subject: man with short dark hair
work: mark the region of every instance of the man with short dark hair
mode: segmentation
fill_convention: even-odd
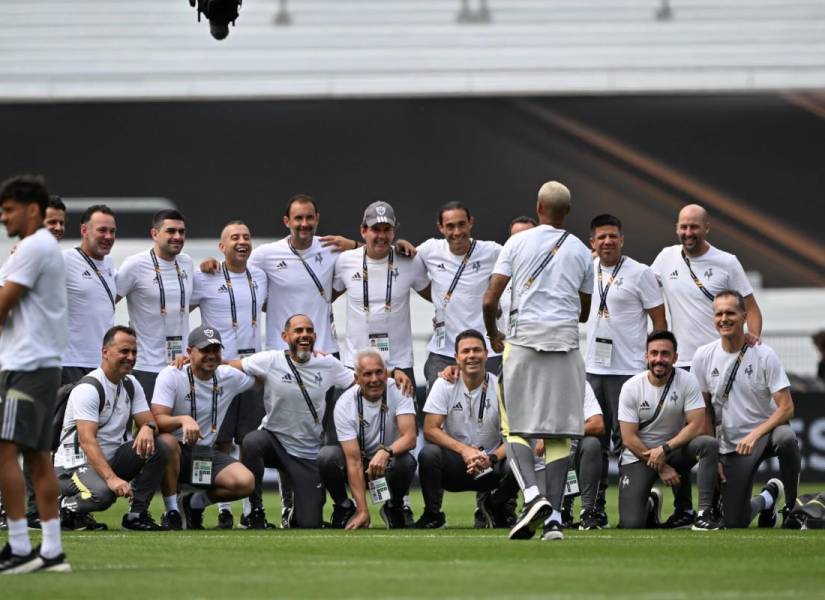
[[[22,175],[7,180],[0,185],[0,220],[6,227],[9,237],[20,237],[16,250],[3,265],[3,285],[0,289],[0,416],[0,490],[7,513],[9,538],[0,555],[0,574],[24,573],[38,570],[66,572],[71,570],[62,549],[57,498],[57,482],[51,460],[52,422],[60,376],[61,361],[67,338],[65,272],[57,240],[42,226],[49,197],[44,180],[38,176]],[[25,501],[25,480],[17,458],[21,451],[31,474],[43,531],[42,545],[32,550],[27,527]]]
[[[182,252],[185,243],[186,229],[183,215],[176,210],[162,210],[155,214],[151,231],[153,246],[147,251],[142,251],[127,258],[122,264],[116,275],[117,298],[126,297],[130,322],[138,333],[138,356],[134,374],[143,387],[148,397],[152,398],[156,378],[163,368],[184,352],[184,341],[189,329],[189,306],[194,275],[192,258]]]
[[[676,338],[670,331],[653,332],[647,337],[645,358],[649,369],[627,380],[621,390],[618,413],[624,450],[620,459],[619,493],[620,528],[659,527],[662,494],[652,491],[653,484],[659,479],[667,486],[678,486],[682,478],[689,478],[692,467],[698,463],[699,512],[693,526],[694,530],[716,530],[722,528],[721,517],[712,503],[717,479],[718,443],[714,438],[705,434],[706,411],[696,380],[689,372],[673,367],[678,358]]]
[[[65,234],[66,222],[66,207],[60,196],[55,195],[51,195],[46,209],[46,214],[44,220],[44,226],[54,235],[58,242],[63,240]]]
[[[154,531],[162,529],[147,513],[151,500],[162,479],[169,456],[168,445],[157,441],[158,429],[141,386],[131,374],[137,355],[136,335],[133,329],[116,325],[105,333],[102,346],[102,364],[83,377],[72,390],[67,401],[59,445],[55,453],[55,467],[61,492],[61,522],[64,529],[87,529],[86,515],[91,512],[107,510],[120,496],[130,498],[130,511],[123,516],[122,525],[124,529],[139,531]],[[138,435],[132,436],[132,419]]]
[[[744,328],[749,321],[746,299],[736,290],[719,291],[713,301],[714,323],[720,338],[699,348],[693,358],[692,369],[708,407],[708,429],[713,431],[713,424],[719,441],[723,475],[722,498],[724,521],[728,528],[747,527],[757,514],[759,527],[775,527],[781,499],[785,498],[783,526],[792,526],[787,517],[797,498],[801,460],[798,442],[789,422],[795,412],[789,380],[774,350],[765,344],[749,345]],[[764,460],[775,455],[779,459],[780,477],[771,479],[758,496],[750,497],[757,468]]]

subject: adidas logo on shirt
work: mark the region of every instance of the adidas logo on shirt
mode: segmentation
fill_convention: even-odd
[[[649,409],[650,407],[649,403],[645,400],[643,400],[640,406],[640,408],[645,409]]]
[[[228,291],[227,285],[223,284],[217,289],[218,293],[227,293]]]
[[[460,401],[454,405],[451,410],[454,411],[458,412],[459,411],[463,411],[463,407]]]
[[[87,270],[85,270],[81,275],[82,278],[85,279],[92,279],[92,274]]]
[[[678,275],[678,270],[679,269],[675,270],[669,275],[669,279],[677,279],[679,274]]]
[[[719,372],[717,368],[714,368],[711,374],[712,377],[718,377],[720,373]]]
[[[276,265],[276,270],[278,270],[287,269],[288,267],[287,263],[283,260]]]
[[[292,383],[293,381],[292,374],[288,373],[283,376],[281,381],[284,383]]]
[[[361,281],[362,277],[360,272],[356,272],[352,277],[352,281]]]
[[[439,264],[438,264],[436,268],[440,271],[445,271],[446,269],[446,268],[443,262]]]

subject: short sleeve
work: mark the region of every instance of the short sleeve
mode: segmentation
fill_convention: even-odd
[[[704,351],[700,348],[694,355],[691,362],[691,374],[697,383],[700,393],[707,393],[711,392],[709,383],[707,380],[706,361],[708,360],[708,353]]]
[[[131,413],[134,415],[142,412],[146,412],[150,410],[144,390],[142,386],[134,376],[126,376],[130,378],[134,391],[134,395],[132,401],[132,408]]]
[[[334,412],[334,421],[339,442],[340,441],[348,441],[357,439],[358,435],[356,424],[350,409],[351,402],[346,400],[342,396],[337,403]],[[349,399],[348,395],[346,398]]]
[[[410,414],[415,415],[416,413],[414,405],[412,398],[403,394],[399,392],[398,395],[398,400],[396,412],[396,415],[406,415]]]
[[[203,298],[207,275],[200,270],[199,270],[194,273],[192,292],[190,299],[190,306],[199,305]]]
[[[71,402],[73,414],[75,420],[87,421],[99,423],[100,396],[94,385],[87,383],[83,383],[77,385],[71,392],[69,398],[69,402]]]
[[[687,376],[684,391],[685,396],[684,401],[684,411],[686,412],[692,410],[701,409],[705,408],[705,402],[699,388],[699,384],[694,376],[690,373],[685,373]]]
[[[449,383],[441,378],[437,378],[433,385],[424,405],[423,412],[428,413],[442,415],[447,415],[448,411],[448,401]]]
[[[432,237],[421,244],[416,248],[418,257],[419,255],[426,266],[426,261],[429,260],[433,245],[435,241]]]
[[[661,288],[655,273],[650,267],[644,267],[640,275],[638,283],[639,294],[641,299],[642,305],[646,311],[664,304],[664,300]]]
[[[735,256],[730,256],[730,276],[729,287],[739,292],[744,297],[748,296],[753,294],[753,289],[740,262]]]
[[[157,377],[151,403],[170,408],[174,408],[177,391],[177,369],[171,366],[163,369]]]
[[[773,394],[786,388],[790,387],[790,383],[786,373],[776,353],[771,348],[764,348],[765,352],[764,366],[766,378],[766,382],[771,394]]]
[[[276,351],[271,350],[256,353],[250,356],[245,357],[241,361],[242,368],[245,373],[254,377],[265,378],[271,369]]]
[[[13,282],[29,289],[33,287],[44,267],[44,261],[48,259],[49,255],[42,246],[39,239],[33,239],[28,243],[20,243],[10,263],[6,274],[5,281]]]
[[[584,412],[584,418],[586,422],[591,417],[603,414],[600,406],[592,388],[589,382],[585,382]]]
[[[354,382],[354,372],[346,367],[337,359],[331,356],[329,357],[332,379],[335,386],[339,388],[346,389],[352,386]]]
[[[511,256],[513,244],[512,245],[512,238],[506,242],[498,256],[492,273],[508,277],[512,277],[512,261]]]
[[[418,255],[412,258],[412,287],[417,291],[421,291],[431,284],[427,271],[426,266],[422,257]]]
[[[583,258],[585,263],[583,278],[578,291],[585,294],[592,295],[593,293],[594,272],[593,261],[587,249],[584,249],[585,255]]]
[[[138,262],[132,259],[126,259],[116,273],[115,278],[117,293],[119,296],[124,297],[128,296],[134,289],[136,280],[136,271],[138,267]]]
[[[253,387],[256,383],[255,378],[243,372],[232,367],[227,367],[227,372],[233,387],[236,391],[235,395],[245,392]]]
[[[265,271],[265,251],[263,247],[259,247],[254,249],[250,255],[247,265],[250,267],[254,267]]]
[[[665,252],[664,248],[656,257],[650,267],[651,269],[659,280],[661,278],[665,260],[664,256]]]
[[[634,394],[636,386],[635,383],[636,380],[629,380],[622,388],[620,392],[618,412],[618,420],[630,423],[639,423],[637,404]]]
[[[345,252],[338,256],[335,266],[333,281],[333,287],[335,291],[341,292],[346,290],[347,286],[343,276],[343,272],[345,268],[346,260]]]

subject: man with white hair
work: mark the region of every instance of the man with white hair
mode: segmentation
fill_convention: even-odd
[[[524,495],[524,508],[510,534],[510,539],[531,539],[538,525],[544,523],[543,540],[563,539],[560,513],[571,438],[582,437],[585,367],[579,349],[578,323],[587,320],[593,286],[593,262],[588,248],[577,238],[561,228],[571,209],[570,191],[562,183],[552,181],[544,184],[538,193],[537,212],[540,225],[510,238],[502,249],[483,302],[485,325],[493,349],[503,353],[502,429],[507,431],[507,457]],[[511,279],[512,301],[506,347],[496,320],[500,297]],[[545,487],[540,491],[534,467],[533,454],[529,439],[545,439]]]

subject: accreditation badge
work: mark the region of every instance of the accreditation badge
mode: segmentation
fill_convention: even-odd
[[[84,464],[87,462],[85,454],[79,443],[70,442],[63,444],[64,460],[64,464],[65,468],[74,468]]]
[[[391,496],[386,477],[381,477],[374,480],[369,481],[368,486],[372,504],[381,504],[391,499]]]
[[[565,486],[564,496],[568,496],[573,497],[580,495],[580,490],[578,481],[577,476],[575,470],[570,469],[567,474]]]
[[[514,337],[516,333],[517,329],[518,321],[518,316],[519,310],[515,309],[510,311],[509,315],[507,331],[507,337]]]
[[[390,342],[388,333],[371,333],[369,336],[369,346],[380,353],[385,362],[388,362],[390,358]]]
[[[213,466],[213,447],[196,445],[192,450],[192,470],[190,483],[195,486],[211,486],[212,482]]]
[[[436,321],[434,318],[433,322],[434,330],[434,337],[436,349],[443,349],[446,344],[446,326],[445,321]]]
[[[239,358],[241,359],[252,355],[256,352],[254,348],[245,348],[243,349],[238,349],[237,352]]]
[[[165,343],[167,363],[172,363],[178,355],[183,354],[183,343],[182,336],[167,336],[165,339]]]

